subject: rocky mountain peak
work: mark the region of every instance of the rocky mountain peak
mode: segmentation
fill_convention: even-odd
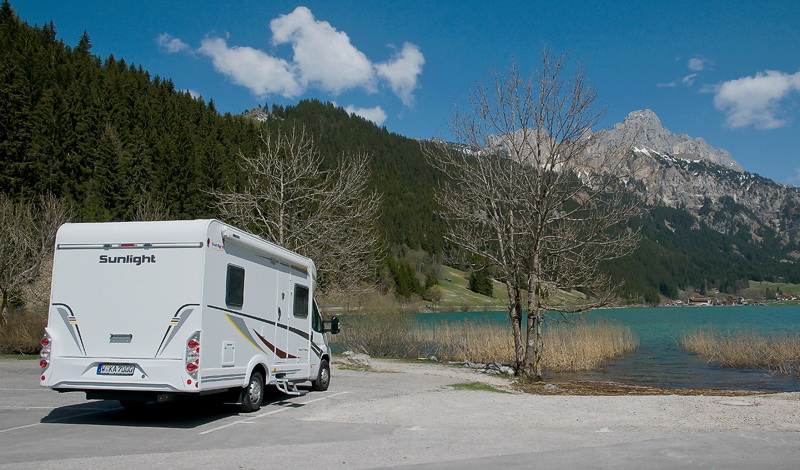
[[[606,139],[618,139],[629,138],[632,134],[634,147],[644,150],[651,151],[689,160],[702,160],[713,163],[738,172],[744,172],[743,168],[734,160],[730,153],[723,149],[714,148],[701,138],[693,138],[685,134],[675,134],[664,127],[656,114],[650,109],[632,111],[623,121],[617,124],[602,137]]]
[[[617,124],[617,126],[627,126],[632,128],[641,129],[663,130],[663,127],[659,118],[651,109],[646,109],[630,112],[622,123]]]
[[[784,186],[762,177],[745,172],[726,150],[714,148],[701,138],[693,138],[685,134],[675,134],[664,127],[656,114],[650,108],[629,113],[625,120],[606,130],[590,135],[591,142],[587,149],[588,153],[605,151],[623,145],[632,147],[631,162],[641,169],[637,177],[643,185],[645,198],[651,203],[684,208],[719,232],[731,234],[745,226],[756,235],[764,226],[774,230],[788,240],[800,233],[800,189]]]

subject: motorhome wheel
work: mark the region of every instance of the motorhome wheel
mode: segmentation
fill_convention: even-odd
[[[260,371],[254,371],[251,376],[250,382],[246,388],[242,390],[240,409],[245,412],[254,412],[260,409],[264,394],[264,378]]]
[[[312,381],[312,389],[316,391],[324,391],[328,389],[330,382],[330,368],[329,363],[327,359],[323,359],[320,364],[318,375],[317,379]]]

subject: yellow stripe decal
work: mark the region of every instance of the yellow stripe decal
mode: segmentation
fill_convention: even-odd
[[[265,351],[254,342],[251,337],[240,328],[230,315],[226,313],[225,315],[231,323],[249,343],[266,354],[269,354]]]

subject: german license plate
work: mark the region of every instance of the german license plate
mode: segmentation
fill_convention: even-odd
[[[135,364],[99,364],[97,368],[97,375],[133,375],[135,370]]]

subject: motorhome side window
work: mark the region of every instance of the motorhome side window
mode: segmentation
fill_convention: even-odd
[[[313,302],[312,325],[313,330],[319,333],[324,333],[324,325],[323,320],[318,309],[316,302]]]
[[[228,265],[226,283],[226,302],[227,306],[242,307],[243,305],[245,271],[242,267],[232,265]]]
[[[294,299],[293,313],[295,317],[308,317],[309,297],[309,288],[303,285],[295,284]]]

